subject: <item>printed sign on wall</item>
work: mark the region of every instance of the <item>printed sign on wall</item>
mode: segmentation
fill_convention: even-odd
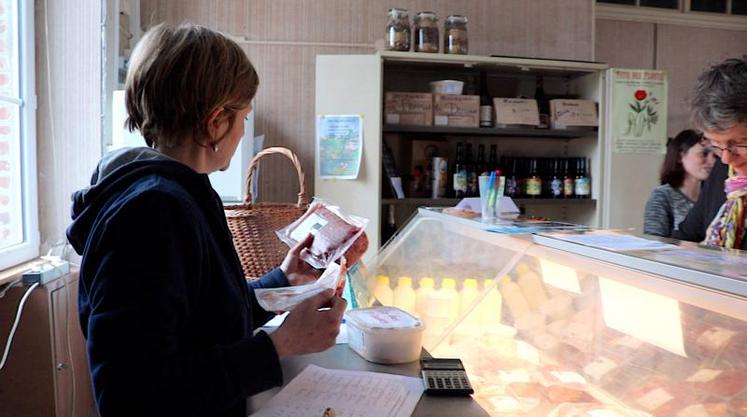
[[[613,151],[617,153],[646,154],[660,154],[665,152],[667,136],[667,80],[665,71],[647,70],[612,69],[611,83],[612,87],[610,100],[611,104],[611,131],[613,142]]]

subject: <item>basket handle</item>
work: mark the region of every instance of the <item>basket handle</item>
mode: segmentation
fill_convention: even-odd
[[[258,168],[260,159],[268,155],[275,154],[280,154],[290,159],[296,169],[298,177],[300,189],[298,195],[297,206],[301,207],[309,203],[304,184],[305,178],[302,166],[298,158],[290,149],[282,147],[269,147],[256,154],[250,162],[246,183],[246,193],[244,201],[245,204],[252,204],[252,185],[256,172]]]

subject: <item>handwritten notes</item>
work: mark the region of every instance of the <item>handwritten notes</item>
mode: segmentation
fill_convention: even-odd
[[[261,409],[250,417],[298,417],[321,416],[326,408],[333,408],[337,417],[407,417],[411,415],[424,390],[421,379],[397,375],[369,372],[325,369],[314,365],[309,365]]]

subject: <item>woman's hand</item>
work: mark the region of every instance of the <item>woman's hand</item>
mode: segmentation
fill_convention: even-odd
[[[280,267],[286,276],[291,286],[302,285],[315,281],[319,278],[321,271],[315,269],[300,257],[301,253],[309,248],[313,242],[314,236],[310,233],[304,240],[300,242],[288,252]]]

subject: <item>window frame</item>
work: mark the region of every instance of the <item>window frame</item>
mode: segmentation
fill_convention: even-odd
[[[18,9],[19,68],[20,72],[19,80],[20,96],[21,102],[19,108],[20,135],[21,193],[23,220],[23,242],[19,244],[0,249],[0,271],[22,263],[39,256],[40,244],[40,238],[38,212],[38,193],[36,147],[36,111],[37,107],[35,77],[34,9],[33,3],[25,0],[14,0]]]
[[[671,9],[641,6],[637,1],[635,5],[626,5],[603,3],[594,0],[593,3],[595,19],[599,19],[677,25],[706,28],[747,31],[747,15],[736,15],[724,13],[718,13],[694,11],[689,10],[691,4],[690,0],[679,0],[679,9]],[[731,0],[727,5],[731,11]]]

